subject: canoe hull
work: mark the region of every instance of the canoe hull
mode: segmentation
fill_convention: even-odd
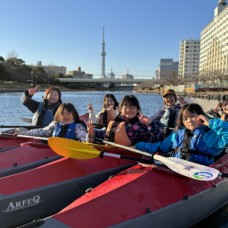
[[[184,227],[188,227],[197,223],[222,207],[228,202],[228,180],[219,176],[213,181],[199,181],[178,175],[170,171],[165,168],[154,165],[143,167],[136,165],[120,173],[98,186],[91,192],[84,195],[73,202],[60,212],[48,219],[44,220],[45,223],[40,227],[44,228],[49,227],[54,223],[56,228],[73,227],[100,227],[152,227],[168,227]],[[226,155],[213,166],[220,169],[223,172],[228,173],[228,155]]]
[[[65,207],[77,198],[85,193],[89,189],[93,188],[107,179],[111,176],[131,166],[130,162],[121,161],[113,158],[103,159],[98,158],[90,161],[79,161],[63,158],[32,170],[1,178],[0,181],[0,219],[1,227],[12,227],[22,225],[35,219],[46,217],[57,212]]]
[[[22,146],[16,147],[4,152],[0,153],[0,177],[3,177],[21,172],[38,167],[61,158],[61,156],[59,156],[48,147],[48,145],[39,147],[29,146],[32,144],[25,144]],[[36,143],[38,146],[39,144]]]

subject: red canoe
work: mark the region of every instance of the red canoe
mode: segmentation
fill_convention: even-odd
[[[6,135],[8,136],[4,135],[0,135],[0,153],[14,148],[19,147],[21,143],[28,141],[29,141],[29,139],[19,138],[16,137],[12,135],[13,136]]]
[[[13,148],[7,151],[1,152],[0,155],[0,177],[4,177],[5,176],[10,175],[31,169],[43,165],[47,163],[58,159],[62,157],[56,155],[56,153],[51,150],[47,144],[36,142],[34,141],[32,142],[21,143],[22,146]]]
[[[90,192],[83,195],[57,214],[43,221],[44,223],[40,228],[53,227],[57,228],[76,227],[90,228],[95,227],[143,227],[188,227],[198,222],[217,210],[228,202],[228,180],[222,177],[218,177],[213,181],[208,182],[195,180],[182,176],[171,171],[164,167],[154,165],[146,166],[136,165],[123,171],[112,178],[104,182]],[[228,173],[228,155],[225,155],[212,166],[218,169],[222,172]]]
[[[66,158],[62,158],[53,162],[47,164],[28,171],[0,178],[0,227],[15,227],[31,221],[37,218],[43,218],[56,213],[71,203],[77,198],[85,193],[89,189],[93,188],[107,179],[111,176],[135,164],[131,162],[114,158],[105,157],[104,159],[99,158],[80,160],[75,160]]]

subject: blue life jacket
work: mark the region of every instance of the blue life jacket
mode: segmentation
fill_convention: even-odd
[[[65,133],[65,138],[69,139],[73,139],[73,140],[77,139],[76,136],[76,135],[75,131],[76,127],[77,124],[74,122],[70,124],[67,126],[66,135]],[[60,136],[61,131],[63,124],[61,123],[57,123],[57,125],[56,125],[54,130],[52,134],[53,137],[57,137]]]
[[[43,103],[45,102],[40,102],[37,109],[32,118],[32,124],[33,126],[37,126],[38,120],[42,113],[43,115],[43,120],[41,121],[42,123],[41,127],[45,127],[49,125],[53,120],[54,116],[54,108],[52,107],[53,108],[49,108]]]
[[[186,129],[179,130],[175,133],[177,133],[176,139],[173,143],[173,148],[176,148],[174,153],[173,156],[180,158],[184,158],[185,155],[186,157],[186,153],[190,153],[188,155],[188,160],[194,162],[204,164],[210,164],[214,162],[215,158],[216,151],[212,148],[208,148],[206,144],[203,139],[205,135],[210,130],[208,127],[204,126],[194,130],[191,138],[189,144],[189,148],[182,148],[185,143],[184,141],[186,140],[185,136],[186,132]]]

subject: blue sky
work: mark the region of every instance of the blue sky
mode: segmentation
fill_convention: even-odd
[[[28,64],[35,64],[40,60],[45,65],[53,64],[67,67],[67,70],[73,70],[80,66],[83,71],[94,74],[95,77],[101,73],[102,30],[103,24],[105,28],[106,60],[106,74],[110,73],[111,68],[117,77],[129,70],[129,73],[144,78],[153,76],[161,58],[172,58],[178,62],[179,50],[179,42],[185,39],[200,39],[200,33],[205,26],[210,23],[213,18],[214,10],[218,3],[218,0],[192,0],[188,1],[174,0],[84,0],[41,0],[37,1],[31,0],[0,0],[1,8],[0,18],[1,24],[0,47],[0,56],[7,58],[10,53],[14,52]]]

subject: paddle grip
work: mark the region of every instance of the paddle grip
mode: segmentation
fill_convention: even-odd
[[[152,158],[148,159],[144,159],[136,158],[124,155],[121,155],[121,158],[131,160],[137,161],[141,163],[148,164],[154,164],[154,160]]]
[[[221,176],[224,177],[228,177],[228,173],[221,173]]]

